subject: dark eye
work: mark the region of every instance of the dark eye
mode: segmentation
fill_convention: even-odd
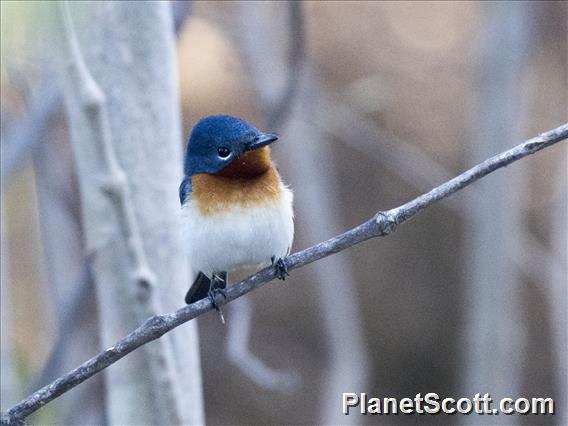
[[[231,153],[230,149],[226,147],[219,147],[217,151],[218,151],[218,153],[219,157],[223,158],[227,158]]]

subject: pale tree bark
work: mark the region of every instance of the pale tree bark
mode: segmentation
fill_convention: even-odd
[[[84,292],[93,293],[86,278],[86,261],[82,245],[82,237],[76,186],[71,148],[55,133],[54,126],[35,136],[41,141],[33,153],[33,159],[45,269],[47,274],[48,288],[47,294],[57,320],[57,337],[53,343],[52,350],[41,373],[31,386],[31,390],[44,385],[65,371],[97,351],[99,345],[96,328],[92,323],[97,321],[97,311],[94,297],[85,297],[79,307],[75,303],[76,295]],[[56,419],[65,424],[101,424],[105,421],[101,395],[103,391],[102,380],[99,378],[80,389],[77,393],[61,402]],[[63,349],[61,344],[62,338],[68,338],[69,344]],[[80,411],[75,410],[77,406],[83,407]]]
[[[480,183],[477,192],[467,199],[469,216],[467,236],[466,263],[467,279],[464,351],[463,356],[462,395],[489,392],[494,399],[521,396],[523,371],[522,367],[526,331],[523,326],[520,295],[521,276],[509,253],[515,253],[521,241],[520,234],[525,231],[521,223],[522,177],[518,169],[506,176],[497,175]],[[479,71],[476,83],[477,90],[473,124],[473,139],[471,147],[471,160],[475,162],[484,158],[490,153],[510,145],[519,138],[522,128],[522,93],[521,77],[527,57],[530,38],[530,2],[520,3],[489,3],[484,6],[486,17],[482,25],[483,35],[478,45]],[[503,416],[493,416],[482,421],[509,424],[513,419]],[[478,416],[463,416],[464,423],[479,423]]]
[[[0,239],[0,275],[0,367],[0,411],[4,411],[18,399],[21,395],[21,389],[17,386],[17,382],[12,341],[12,329],[11,327],[13,315],[10,302],[9,275],[8,268],[6,240],[6,228],[4,194],[4,184],[2,183],[0,190],[0,224],[1,230]]]
[[[566,327],[568,323],[568,292],[566,284],[568,280],[568,273],[567,269],[568,261],[568,225],[567,207],[568,203],[567,191],[568,185],[568,174],[566,170],[567,161],[566,150],[564,150],[564,161],[560,164],[564,166],[561,172],[562,178],[558,180],[559,195],[556,203],[550,213],[550,222],[552,226],[552,251],[559,256],[564,267],[550,271],[548,289],[550,312],[550,321],[552,329],[553,357],[557,391],[557,418],[558,424],[568,424],[568,336]]]
[[[328,424],[360,423],[360,419],[353,416],[345,417],[335,407],[345,389],[369,389],[368,379],[371,375],[356,287],[353,279],[354,273],[345,255],[314,264],[318,306],[323,318],[322,325],[326,337],[328,358],[321,374],[323,388],[317,423]],[[286,140],[286,155],[282,157],[280,162],[289,183],[299,189],[295,193],[295,213],[305,224],[303,237],[308,241],[317,241],[339,231],[342,227],[335,212],[338,201],[333,195],[337,186],[334,163],[326,137],[319,127],[313,123],[318,121],[317,111],[318,87],[309,74],[309,64],[303,64],[293,78],[298,79],[296,99],[288,99],[292,109],[291,118],[283,133],[294,136]],[[282,93],[291,90],[289,69],[294,63],[294,58],[290,58],[294,37],[304,37],[301,33],[292,34],[292,42],[287,45],[282,41],[290,39],[289,31],[304,31],[297,25],[287,25],[289,15],[292,20],[301,20],[302,16],[288,9],[299,6],[285,3],[273,4],[243,3],[239,10],[239,21],[243,27],[241,46],[246,57],[260,101],[266,111],[277,110],[269,120],[277,123],[282,108],[273,108],[282,100]],[[333,288],[328,287],[332,283],[336,283]]]
[[[109,346],[148,316],[179,307],[186,289],[188,272],[179,231],[179,208],[176,189],[181,178],[181,132],[174,50],[175,41],[170,7],[166,2],[92,2],[73,4],[73,23],[65,6],[60,7],[61,25],[65,24],[58,43],[62,50],[62,71],[71,131],[78,169],[87,249],[96,282],[102,345]],[[204,420],[197,329],[194,323],[136,353],[130,360],[106,371],[106,403],[108,419],[111,424],[202,424]]]

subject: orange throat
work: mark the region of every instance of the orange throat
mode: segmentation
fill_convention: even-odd
[[[281,191],[280,177],[270,158],[270,147],[264,147],[257,150],[247,152],[233,160],[231,164],[216,174],[197,174],[192,176],[192,197],[201,213],[207,215],[224,211],[234,206],[249,207],[254,207],[275,202],[279,198]]]

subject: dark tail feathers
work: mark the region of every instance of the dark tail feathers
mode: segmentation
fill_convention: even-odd
[[[191,304],[208,296],[209,291],[212,290],[211,285],[211,279],[201,272],[199,272],[193,284],[192,284],[185,297],[185,304]],[[226,288],[227,282],[227,272],[224,272],[216,274],[221,280],[216,280],[216,288]]]

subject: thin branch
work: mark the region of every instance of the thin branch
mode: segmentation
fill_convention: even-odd
[[[403,205],[384,212],[378,212],[373,218],[346,232],[289,256],[285,260],[289,270],[296,269],[372,238],[392,234],[398,225],[408,220],[424,209],[473,183],[487,175],[516,161],[568,138],[568,122],[566,124],[544,133],[502,153],[490,158],[452,179]],[[150,317],[135,330],[112,346],[75,369],[21,401],[4,415],[3,421],[17,423],[51,401],[122,358],[139,347],[162,336],[171,330],[213,309],[211,302],[206,298],[188,306],[183,307],[172,313]],[[275,271],[272,267],[268,267],[249,277],[227,290],[226,299],[221,303],[227,303],[263,286],[276,277]]]
[[[425,152],[422,148],[399,138],[392,132],[386,130],[335,95],[326,93],[318,111],[323,114],[324,120],[316,120],[319,127],[331,136],[337,137],[351,148],[368,157],[370,156],[395,175],[418,190],[422,191],[438,182],[451,179],[452,172]],[[522,242],[516,246],[514,251],[506,253],[523,273],[545,288],[547,292],[551,286],[541,280],[542,270],[550,270],[552,274],[561,275],[563,270],[562,262],[557,253],[549,249],[533,235],[529,234],[518,236]],[[467,220],[471,220],[473,214],[458,197],[444,199],[444,205],[452,211],[464,215]],[[475,197],[482,197],[482,191],[477,186],[470,189]],[[333,105],[333,108],[323,108],[323,105]],[[527,261],[530,256],[533,261]],[[414,167],[417,163],[421,167]],[[376,143],[377,138],[381,143]]]
[[[285,124],[290,115],[294,99],[298,91],[301,73],[305,57],[305,22],[302,2],[293,1],[287,4],[287,8],[289,24],[289,58],[287,68],[288,72],[286,85],[282,92],[281,97],[271,109],[268,115],[267,122],[267,128],[278,130]]]
[[[25,117],[17,122],[6,124],[6,134],[2,137],[3,140],[1,176],[2,180],[9,178],[16,170],[20,168],[30,152],[34,151],[41,141],[41,135],[47,131],[60,107],[62,102],[62,98],[59,87],[51,80],[51,76],[47,76],[47,82],[43,84],[31,100]]]
[[[229,361],[233,364],[256,385],[268,390],[276,391],[281,390],[289,391],[298,389],[301,383],[301,379],[297,371],[278,370],[274,369],[267,365],[248,348],[252,323],[252,304],[250,299],[245,299],[236,304],[232,305],[231,315],[237,319],[228,323],[227,338],[227,356]]]
[[[174,20],[174,26],[176,34],[178,34],[185,23],[187,19],[191,14],[193,5],[191,1],[183,0],[174,0],[170,2],[170,3]]]

